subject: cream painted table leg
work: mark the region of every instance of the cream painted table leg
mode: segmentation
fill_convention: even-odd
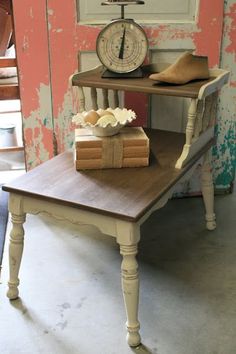
[[[126,227],[117,228],[124,233],[122,234],[118,234],[117,241],[120,246],[120,252],[123,257],[121,268],[122,284],[122,288],[126,312],[127,318],[126,326],[127,330],[127,341],[130,346],[134,347],[138,346],[141,342],[141,338],[139,333],[140,325],[138,319],[139,288],[139,284],[138,265],[136,258],[137,251],[138,249],[137,245],[140,237],[139,231],[139,227],[135,225],[131,224],[127,224],[119,222],[118,224]]]
[[[214,189],[210,159],[210,152],[207,152],[204,157],[201,174],[201,181],[202,193],[206,211],[205,218],[206,216],[206,226],[208,230],[214,230],[216,227],[216,217],[214,211]]]
[[[19,280],[18,276],[20,267],[23,250],[24,242],[24,233],[23,224],[26,218],[26,214],[22,210],[21,204],[22,205],[20,197],[16,197],[10,194],[9,201],[9,210],[11,213],[12,229],[10,233],[9,256],[9,266],[10,278],[8,284],[9,288],[7,294],[8,298],[12,300],[18,298],[19,291],[18,290]]]
[[[137,249],[137,245],[128,246],[120,245],[120,252],[123,257],[121,268],[122,276],[122,288],[125,305],[127,317],[126,328],[127,326],[127,341],[130,346],[136,346],[140,344],[141,340],[139,333],[140,323],[139,325],[138,316],[139,288],[138,265],[136,259]]]

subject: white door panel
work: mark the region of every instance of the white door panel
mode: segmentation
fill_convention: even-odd
[[[159,21],[194,21],[196,16],[196,4],[197,0],[167,0],[163,1],[155,0],[147,0],[144,5],[130,5],[125,8],[125,13],[129,17],[133,17],[138,20],[157,23]],[[116,18],[120,16],[120,6],[101,6],[101,0],[77,0],[77,4],[79,16],[79,21],[94,22],[102,21],[102,22]]]

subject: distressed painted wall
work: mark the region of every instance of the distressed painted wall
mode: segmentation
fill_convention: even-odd
[[[26,156],[28,169],[52,157],[55,152],[54,136],[57,142],[57,151],[60,152],[71,146],[73,138],[71,117],[77,108],[77,102],[68,82],[68,78],[80,68],[79,53],[84,52],[95,51],[96,38],[102,26],[96,25],[81,25],[77,23],[76,0],[67,0],[65,9],[65,4],[57,0],[39,0],[35,2],[28,0],[14,0],[14,9],[18,63],[20,72],[20,83],[24,124],[24,133],[26,148]],[[225,16],[223,16],[224,4],[223,0],[200,0],[196,23],[158,23],[154,25],[144,25],[149,39],[151,51],[175,48],[192,48],[200,55],[208,55],[210,66],[215,67],[220,65],[220,53],[222,34],[223,20],[225,18],[223,48],[221,59],[221,66],[231,70],[235,65],[235,8],[234,0],[225,1]],[[232,157],[229,152],[232,147],[228,137],[230,126],[233,136],[235,117],[235,107],[233,103],[236,88],[234,72],[230,86],[221,98],[218,116],[218,128],[219,142],[213,153],[216,161],[215,178],[217,183],[224,187],[230,183],[233,176],[233,168]],[[147,116],[147,99],[142,95],[139,100],[131,92],[126,98],[126,104],[136,110],[140,118],[140,122],[144,123]],[[228,157],[228,166],[224,161],[224,156]],[[230,172],[227,179],[225,169]],[[143,106],[139,105],[142,99]]]
[[[51,106],[51,96],[50,73],[48,55],[49,51],[48,44],[47,17],[46,0],[39,0],[33,3],[29,0],[14,0],[13,4],[16,45],[19,75],[20,89],[23,120],[23,125],[26,159],[28,168],[31,168],[52,157],[53,155],[53,123]]]
[[[220,66],[232,72],[231,73],[230,84],[222,90],[218,106],[218,114],[217,119],[218,123],[216,128],[217,144],[213,150],[214,164],[214,175],[215,183],[218,189],[230,189],[235,178],[236,160],[236,2],[233,0],[225,0],[224,21],[224,26],[222,44],[221,57]]]

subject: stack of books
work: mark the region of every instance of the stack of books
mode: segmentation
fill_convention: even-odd
[[[91,130],[82,128],[75,130],[75,165],[77,170],[111,168],[134,167],[148,166],[149,162],[149,140],[143,129],[140,127],[124,127],[118,134],[108,137],[99,137],[92,135]]]

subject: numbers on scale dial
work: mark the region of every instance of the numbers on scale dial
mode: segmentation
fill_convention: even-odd
[[[145,34],[142,28],[137,24],[132,21],[128,20],[117,20],[105,27],[101,32],[98,38],[97,45],[97,53],[99,58],[104,65],[109,69],[116,72],[129,72],[134,70],[142,64],[145,58],[147,51],[147,39]]]

